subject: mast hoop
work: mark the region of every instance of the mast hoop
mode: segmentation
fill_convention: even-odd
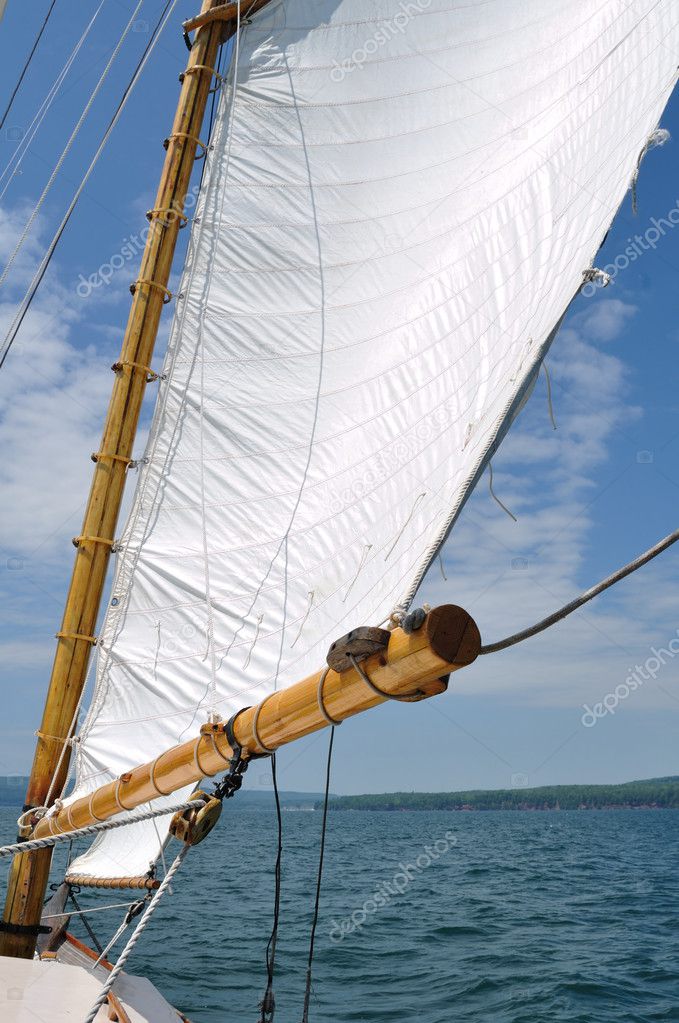
[[[146,279],[139,279],[130,285],[130,293],[134,295],[138,287],[143,285],[160,290],[164,293],[163,304],[168,304],[172,298],[172,292],[164,285],[158,282]]]
[[[113,549],[116,540],[97,536],[89,535],[81,535],[73,538],[72,542],[74,546],[78,548],[84,543],[90,542],[90,543],[106,545]]]
[[[100,460],[109,459],[113,461],[118,461],[125,464],[127,466],[131,465],[133,460],[125,456],[119,454],[103,452],[93,452],[91,455],[91,460],[96,463],[100,461]]]
[[[79,741],[79,737],[75,736],[58,736],[46,733],[37,728],[33,734],[44,741],[53,741],[73,746]]]
[[[342,720],[333,718],[326,709],[323,690],[325,681],[330,668],[326,667],[322,672],[318,682],[317,696],[318,708],[323,717],[329,725],[335,727],[343,724]]]
[[[180,82],[183,82],[186,76],[193,73],[207,71],[218,80],[218,84],[213,88],[210,89],[209,94],[217,93],[226,79],[216,68],[203,64],[195,64],[185,70],[179,77]]]
[[[122,361],[113,364],[111,368],[114,372],[119,373],[123,371],[126,367],[130,367],[132,371],[137,370],[144,372],[146,376],[146,383],[154,382],[160,378],[159,374],[154,371],[149,367],[134,361]],[[149,282],[140,282],[144,284]],[[171,293],[169,293],[171,298]]]
[[[170,207],[165,208],[152,208],[146,212],[146,218],[150,221],[155,218],[159,219],[163,214],[180,220],[180,229],[186,226],[189,220],[188,216],[184,213]],[[164,223],[163,226],[167,227],[170,224]]]
[[[258,746],[263,753],[267,754],[271,754],[275,752],[274,748],[267,747],[259,735],[258,726],[259,717],[262,710],[270,698],[270,697],[267,697],[256,706],[252,724],[252,734]],[[272,696],[276,694],[269,694]]]
[[[96,637],[78,633],[72,633],[60,631],[55,634],[55,638],[60,639],[68,639],[85,641],[93,645],[96,645],[98,641]]]
[[[206,144],[198,137],[185,132],[174,132],[167,137],[163,142],[163,147],[167,150],[169,147],[170,142],[176,139],[185,139],[202,148],[202,151],[200,155],[194,157],[195,160],[199,160],[204,158],[208,151],[208,145]]]

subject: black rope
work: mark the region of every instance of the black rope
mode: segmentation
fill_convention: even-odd
[[[44,264],[28,295],[23,309],[16,325],[6,339],[4,349],[0,358],[1,369],[29,310],[67,225],[77,205],[77,198],[71,202],[57,233],[48,247]],[[106,140],[112,129],[120,110],[125,103],[135,83],[136,77],[163,23],[163,18],[174,0],[167,0],[154,28],[150,38],[131,76],[115,111],[100,141],[100,145]]]
[[[80,918],[96,950],[100,956],[103,955],[103,947],[100,943],[88,920],[86,915],[82,913],[81,908],[76,898],[72,888],[69,891],[69,896],[76,910],[80,914]]]
[[[308,962],[306,974],[306,983],[302,1023],[308,1023],[308,1015],[312,983],[312,966],[314,953],[315,937],[319,913],[326,836],[331,766],[335,728],[333,726],[330,730],[326,770],[325,788],[318,870],[313,918],[310,937]]]
[[[212,135],[216,104],[218,94],[221,90],[221,78],[217,78],[217,84],[212,92],[207,133],[206,139],[208,148],[209,147]],[[217,75],[221,75],[221,68],[223,56],[223,44],[219,44],[218,57],[215,68]],[[207,160],[202,160],[201,171],[198,188],[199,192],[202,188]]]
[[[272,781],[276,808],[278,833],[277,852],[275,867],[275,889],[273,922],[271,934],[267,945],[266,954],[267,986],[262,1000],[259,1006],[260,1010],[260,1018],[259,1023],[271,1023],[274,1017],[275,1007],[275,1002],[273,990],[273,983],[280,910],[281,872],[282,848],[282,818],[276,771],[276,753],[271,754]]]
[[[494,643],[485,645],[480,648],[480,654],[494,653],[512,646],[541,632],[560,621],[611,586],[647,563],[679,540],[679,529],[668,535],[641,555],[595,585],[557,611],[530,627]]]
[[[49,8],[19,77],[16,85],[10,97],[9,101],[0,121],[0,130],[2,129],[21,85],[30,65],[39,43],[52,13],[56,0],[52,0]]]

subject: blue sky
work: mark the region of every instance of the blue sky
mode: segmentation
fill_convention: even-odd
[[[596,263],[611,264],[637,234],[640,255],[619,271],[610,287],[575,301],[548,360],[558,430],[551,429],[544,377],[494,462],[495,491],[518,518],[514,523],[492,499],[484,478],[443,552],[443,572],[437,564],[423,587],[422,600],[461,603],[475,616],[486,639],[499,638],[551,611],[677,526],[679,432],[677,389],[679,231],[665,218],[679,207],[679,146],[674,140],[647,155],[641,171],[637,217],[627,196]],[[110,380],[107,369],[117,356],[137,259],[128,259],[109,282],[84,297],[83,281],[139,235],[152,200],[186,53],[177,25],[197,4],[181,1],[66,233],[17,345],[0,376],[1,504],[0,511],[0,659],[5,712],[0,723],[0,773],[25,772],[29,767],[73,552],[69,539],[78,532]],[[555,629],[456,675],[446,696],[415,707],[388,706],[345,725],[337,734],[334,790],[444,789],[615,780],[675,773],[679,718],[678,664],[671,657],[617,704],[590,728],[582,723],[583,713],[621,685],[679,633],[677,553],[671,552]],[[15,177],[0,177],[3,265],[121,29],[137,4],[108,0]],[[0,316],[6,324],[115,106],[163,4],[148,0],[0,296]],[[0,138],[0,175],[96,5],[63,0]],[[28,20],[23,5],[11,2],[0,26],[0,97],[11,89],[47,0],[36,1]],[[286,788],[318,788],[325,738],[314,737],[282,755],[281,780]],[[679,140],[679,98],[675,96],[661,121]],[[253,784],[267,784],[266,768],[254,767]]]

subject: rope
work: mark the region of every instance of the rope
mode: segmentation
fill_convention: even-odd
[[[72,840],[80,837],[95,835],[103,831],[111,830],[169,814],[173,814],[185,810],[205,806],[205,799],[196,799],[173,806],[145,811],[123,819],[112,819],[64,833],[50,836],[40,839],[32,839],[6,846],[0,847],[0,856],[11,856],[17,853],[28,852],[50,847],[59,843]]]
[[[548,407],[550,419],[553,430],[557,431],[557,426],[554,413],[552,396],[551,379],[549,370],[546,361],[543,361],[542,366],[545,375]]]
[[[263,998],[259,1006],[260,1010],[260,1018],[259,1023],[272,1023],[274,1017],[275,1003],[273,988],[273,984],[280,909],[282,842],[282,818],[276,771],[276,753],[272,753],[271,757],[272,779],[276,808],[278,834],[277,853],[275,867],[275,889],[273,923],[270,937],[267,945],[266,954],[267,984]]]
[[[0,277],[0,286],[4,282],[37,217],[60,170],[79,134],[83,124],[118,55],[123,44],[136,19],[144,1],[139,0],[114,49],[78,120],[48,180]],[[98,14],[105,0],[102,0],[94,16]]]
[[[98,938],[88,920],[83,916],[82,922],[92,942],[94,947],[99,954],[102,954],[103,950],[102,946],[98,939]],[[77,911],[82,912],[73,890],[73,886],[69,886],[69,897],[76,908]]]
[[[492,497],[502,510],[515,522],[517,522],[517,518],[497,496],[493,487],[493,470],[491,461],[488,462],[489,476],[489,491]]]
[[[302,1023],[308,1023],[308,1014],[312,982],[312,966],[314,953],[315,937],[319,913],[327,824],[331,767],[335,728],[333,726],[330,731],[326,769],[323,814],[321,829],[321,837],[313,919],[311,929],[304,1001]]]
[[[148,905],[135,929],[121,953],[115,965],[109,974],[101,991],[85,1020],[84,1023],[93,1023],[101,1007],[107,1002],[108,996],[139,939],[175,874],[178,870],[189,851],[190,845],[185,845],[178,854],[160,886]]]
[[[494,653],[515,645],[545,630],[563,619],[599,594],[647,563],[679,540],[679,529],[671,533],[641,555],[603,580],[557,611],[528,628],[497,642],[482,646],[480,650],[480,654]]]
[[[381,689],[375,685],[359,662],[358,662],[353,654],[348,653],[347,657],[355,671],[358,673],[364,683],[377,695],[387,700],[400,701],[408,701],[415,697],[424,695],[423,691],[419,689],[415,689],[402,694],[393,694]]]
[[[7,178],[0,193],[0,200],[3,198],[12,181],[17,174],[34,138],[54,101],[92,27],[93,22],[91,21],[78,41],[47,93],[39,107],[25,133],[0,174],[0,182]]]
[[[0,130],[4,125],[6,120],[20,87],[27,72],[42,36],[46,28],[56,2],[56,0],[52,1],[33,44],[32,48],[25,62],[16,85],[11,95],[6,108],[0,120]]]
[[[83,916],[96,913],[113,910],[113,909],[124,908],[128,909],[137,904],[139,900],[135,900],[135,902],[121,902],[83,910],[78,908],[75,910],[64,910],[62,913],[43,915],[40,920],[59,919],[67,916],[76,915]]]
[[[5,360],[27,314],[59,242],[83,191],[96,165],[155,46],[178,1],[168,0],[161,13],[147,45],[137,65],[89,166],[86,171],[35,275],[25,294],[21,304],[0,348],[0,369],[4,364]]]

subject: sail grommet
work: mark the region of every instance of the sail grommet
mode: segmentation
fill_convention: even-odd
[[[260,750],[265,754],[271,754],[275,752],[275,749],[266,746],[259,735],[258,726],[259,717],[262,710],[267,702],[268,698],[266,698],[256,707],[252,725],[253,736]]]
[[[325,681],[330,668],[326,667],[322,672],[319,680],[317,692],[317,699],[319,711],[328,724],[334,727],[343,724],[342,720],[333,718],[326,709],[323,692]]]

